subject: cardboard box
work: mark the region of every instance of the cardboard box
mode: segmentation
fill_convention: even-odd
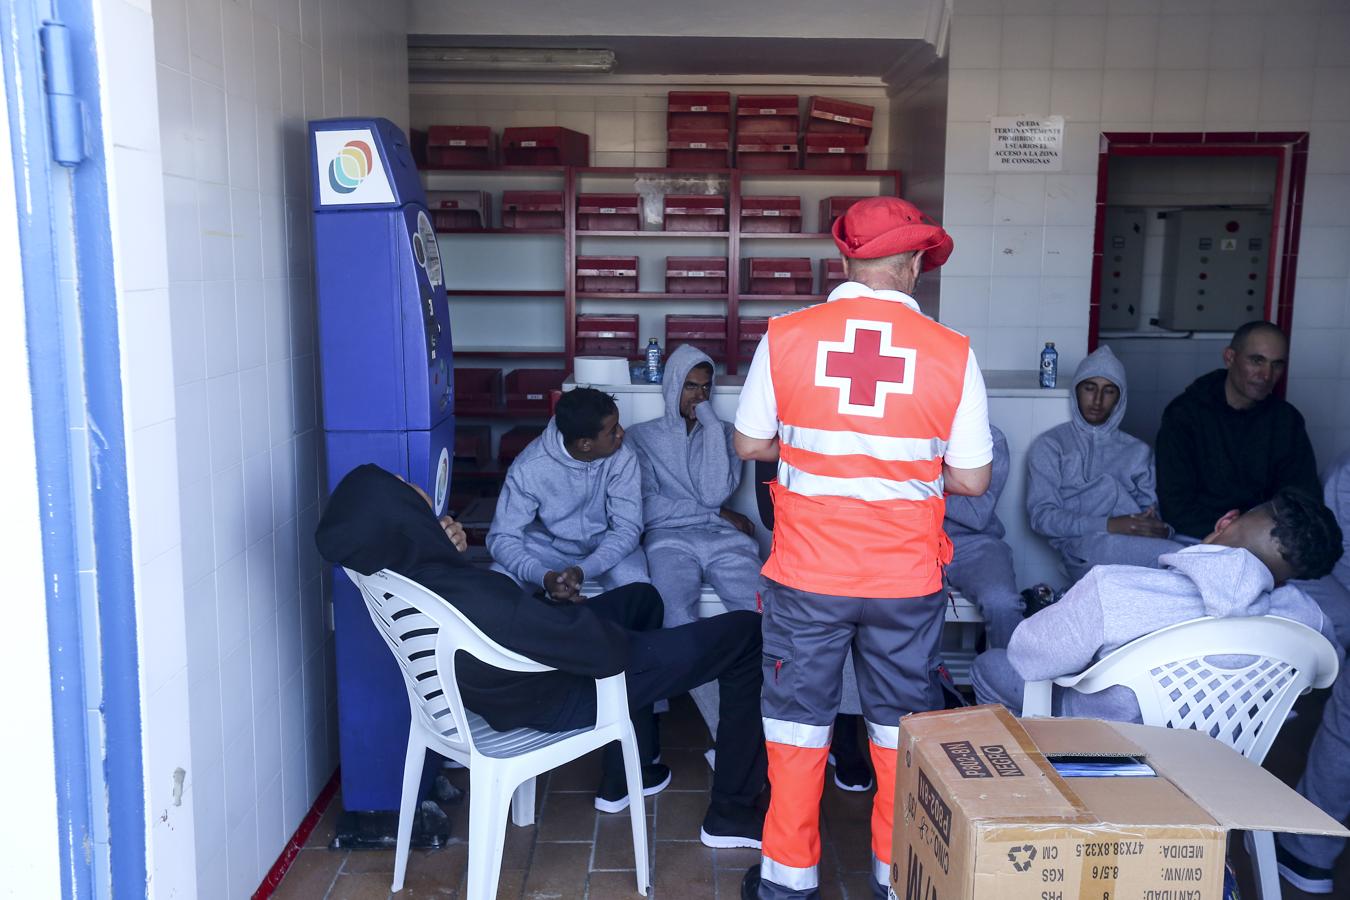
[[[1269,773],[1204,733],[1182,729],[1169,729],[1083,719],[1015,719],[1003,707],[985,706],[908,716],[900,722],[890,896],[910,900],[961,900],[967,898],[1026,900],[1221,900],[1227,832],[1232,829],[1347,835],[1346,830]],[[1120,759],[1143,761],[1157,774],[1145,777],[1062,777],[1051,763],[1085,759],[1099,762]]]

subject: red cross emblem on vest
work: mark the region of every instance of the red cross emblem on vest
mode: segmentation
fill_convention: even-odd
[[[815,377],[815,385],[839,390],[838,409],[840,413],[881,418],[884,414],[886,399],[893,394],[913,394],[916,349],[895,346],[892,339],[892,323],[851,319],[846,321],[846,331],[842,341],[818,341]]]

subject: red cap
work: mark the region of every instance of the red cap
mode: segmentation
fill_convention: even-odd
[[[922,269],[926,271],[946,263],[954,248],[953,241],[942,227],[933,222],[911,203],[895,197],[874,197],[854,203],[832,226],[833,239],[843,255],[850,258],[875,259],[907,252],[922,251]]]

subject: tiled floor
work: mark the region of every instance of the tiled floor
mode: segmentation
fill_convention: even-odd
[[[628,814],[599,814],[592,805],[599,774],[598,754],[593,754],[540,779],[536,826],[521,828],[508,826],[498,897],[561,900],[602,900],[637,897]],[[702,754],[710,745],[708,733],[688,696],[676,700],[662,722],[663,760],[675,773],[670,788],[647,800],[653,900],[700,898],[736,900],[744,871],[760,857],[757,850],[712,850],[699,843],[699,829],[707,804],[712,775]],[[393,851],[333,851],[325,848],[332,837],[338,803],[334,801],[273,896],[277,900],[384,900],[388,898],[393,864]],[[823,806],[823,898],[870,898],[870,839],[868,834],[871,794],[847,794],[828,785]],[[405,889],[396,899],[464,897],[468,803],[445,806],[452,820],[452,843],[440,851],[415,851],[410,859]],[[467,771],[449,771],[451,782],[467,788]]]
[[[628,816],[596,813],[591,797],[599,776],[598,757],[594,754],[550,774],[539,786],[536,826],[524,828],[508,826],[498,897],[513,900],[604,900],[636,897]],[[757,850],[714,851],[697,840],[712,777],[702,755],[709,745],[708,734],[687,696],[675,701],[663,721],[663,758],[675,773],[671,787],[647,801],[650,845],[653,857],[651,899],[660,900],[736,900],[744,870],[759,858]],[[277,900],[387,900],[392,875],[393,851],[329,851],[340,799],[329,808],[273,897]],[[822,806],[822,899],[871,897],[869,824],[871,794],[848,794],[827,783]],[[463,898],[466,855],[467,803],[445,807],[452,820],[452,843],[440,851],[415,851],[411,857],[404,891],[393,898]],[[1268,759],[1271,770],[1290,783],[1297,777],[1327,692],[1319,692],[1299,702],[1299,715],[1286,725]],[[1343,854],[1338,885],[1350,885],[1350,855]],[[452,782],[467,787],[467,772],[449,771]],[[1285,900],[1306,896],[1285,885]],[[1255,897],[1251,884],[1244,884],[1243,897]],[[1234,860],[1245,882],[1245,861]],[[1234,841],[1235,855],[1242,856],[1240,841]]]

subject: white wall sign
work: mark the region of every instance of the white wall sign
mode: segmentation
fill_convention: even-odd
[[[378,145],[369,129],[356,130],[320,131],[314,133],[314,147],[319,175],[318,179],[321,206],[342,206],[393,203],[394,197],[379,156]]]
[[[993,117],[991,121],[989,171],[1042,172],[1059,172],[1062,167],[1064,120],[1063,116],[1048,116],[1041,118],[1017,117]]]

